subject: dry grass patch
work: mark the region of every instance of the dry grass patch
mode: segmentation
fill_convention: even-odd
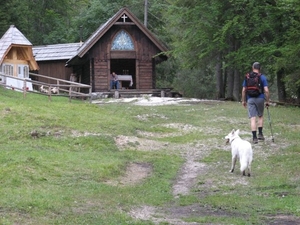
[[[136,162],[132,162],[127,166],[126,171],[124,175],[120,177],[115,180],[109,180],[104,183],[114,186],[121,186],[136,185],[140,183],[144,180],[151,175],[153,168],[151,164],[150,163],[146,163],[140,162],[142,163]]]

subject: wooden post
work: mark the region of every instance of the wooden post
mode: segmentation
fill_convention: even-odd
[[[59,94],[59,88],[60,82],[61,81],[57,80],[57,94]]]
[[[71,102],[72,94],[72,84],[70,84],[69,93],[69,102]]]
[[[48,88],[48,98],[51,102],[52,101],[51,94],[51,84]]]
[[[23,85],[23,95],[24,99],[26,96],[26,92],[27,90],[26,85],[26,81],[24,78]]]
[[[78,81],[76,82],[81,83],[81,75],[79,73],[78,77]],[[80,92],[81,90],[81,88],[79,86],[77,92]]]
[[[119,98],[119,91],[115,91],[114,96],[114,98]]]
[[[90,86],[89,91],[89,95],[90,101],[88,102],[92,103],[92,88]]]

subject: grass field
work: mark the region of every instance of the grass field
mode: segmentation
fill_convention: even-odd
[[[29,93],[24,99],[22,93],[0,88],[1,135],[0,140],[0,224],[65,224],[100,224],[104,225],[125,224],[145,225],[152,224],[281,224],[300,224],[300,108],[274,106],[270,107],[271,121],[275,142],[271,142],[271,135],[268,117],[265,116],[264,132],[266,140],[254,146],[254,158],[251,177],[241,177],[238,164],[235,173],[229,173],[231,159],[230,146],[225,144],[224,136],[234,129],[240,129],[242,139],[252,140],[246,111],[238,102],[200,101],[187,101],[176,104],[153,106],[138,105],[133,102],[121,102],[109,103],[107,99],[95,104],[73,99],[70,103],[67,98],[53,96],[50,102],[46,96]]]

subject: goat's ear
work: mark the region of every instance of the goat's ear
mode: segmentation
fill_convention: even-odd
[[[234,128],[231,133],[234,134],[235,132]]]
[[[237,135],[239,135],[240,130],[238,129],[236,132]]]

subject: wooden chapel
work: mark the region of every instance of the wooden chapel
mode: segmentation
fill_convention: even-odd
[[[155,79],[156,81],[155,71],[156,65],[161,62],[167,60],[167,49],[158,38],[145,27],[129,9],[125,7],[120,10],[112,17],[98,28],[87,40],[82,43],[75,43],[41,46],[33,47],[35,58],[38,63],[40,68],[39,73],[49,76],[69,80],[72,73],[76,74],[79,82],[93,86],[91,91],[96,92],[106,91],[109,89],[110,75],[113,71],[117,73],[121,82],[122,89],[136,89],[143,90],[156,88]]]

